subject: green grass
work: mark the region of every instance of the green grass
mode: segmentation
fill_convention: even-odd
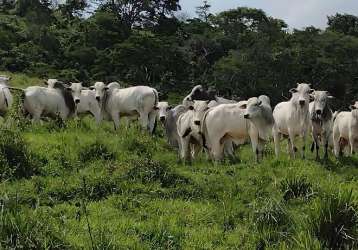
[[[284,152],[278,160],[273,156],[270,144],[269,155],[259,164],[254,163],[254,155],[248,145],[237,150],[241,162],[213,164],[203,156],[189,166],[177,162],[177,153],[170,149],[162,137],[145,135],[134,126],[128,129],[123,127],[116,133],[109,122],[97,127],[93,119],[88,117],[81,121],[68,121],[64,129],[51,122],[34,126],[28,125],[20,130],[11,128],[22,145],[19,155],[31,156],[31,167],[36,170],[30,177],[22,170],[16,175],[7,174],[0,183],[0,248],[13,247],[23,248],[92,249],[321,249],[328,246],[344,246],[348,249],[356,249],[357,229],[358,157],[351,157],[338,160],[331,157],[327,163],[316,162],[313,154],[308,153],[306,160],[291,160]],[[345,218],[343,233],[335,235],[333,229],[340,227],[340,218]],[[9,162],[6,157],[1,157],[5,162]],[[345,235],[349,235],[350,239],[344,239]]]

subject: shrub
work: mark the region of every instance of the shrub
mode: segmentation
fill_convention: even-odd
[[[82,162],[86,162],[96,160],[115,160],[115,154],[112,152],[110,150],[106,145],[98,141],[94,142],[94,143],[87,145],[80,150],[79,155],[79,160]]]
[[[154,228],[156,229],[149,230],[144,233],[143,232],[140,236],[141,240],[149,243],[150,249],[170,249],[172,250],[177,249],[181,249],[180,240],[180,235],[176,235],[168,230],[164,228]]]
[[[14,132],[10,130],[0,130],[0,179],[13,178],[27,178],[39,172],[39,168],[40,162],[35,155],[30,152],[26,143],[23,138],[19,132]]]
[[[295,178],[286,179],[281,182],[280,187],[281,190],[283,194],[283,198],[287,201],[291,199],[299,198],[301,197],[305,199],[309,199],[313,194],[313,190],[312,185],[310,182],[309,183],[305,177],[293,177]]]
[[[357,244],[358,230],[358,205],[356,200],[351,191],[342,191],[342,192],[324,197],[317,203],[314,210],[310,216],[309,223],[313,234],[322,242],[323,246],[332,249],[353,249],[358,246]]]

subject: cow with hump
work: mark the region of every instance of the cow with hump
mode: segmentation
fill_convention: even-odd
[[[211,109],[205,114],[201,130],[205,145],[208,150],[210,155],[213,160],[218,161],[222,160],[225,154],[234,158],[232,147],[232,141],[236,144],[243,144],[250,138],[255,154],[257,150],[259,134],[257,129],[249,120],[244,118],[245,112],[248,102],[246,101],[241,101],[235,104],[221,104]]]
[[[0,78],[0,115],[3,116],[5,115],[11,106],[13,102],[13,98],[11,93],[8,87],[11,77],[9,77],[1,75]]]
[[[355,104],[350,106],[351,112],[341,112],[337,114],[334,120],[333,131],[334,154],[337,157],[343,154],[343,151],[346,146],[348,146],[350,150],[350,154],[353,155],[358,145],[358,102],[355,102]]]
[[[302,154],[302,158],[306,157],[305,156],[305,147],[306,143],[307,135],[310,129],[310,122],[309,107],[310,95],[314,90],[310,88],[310,84],[302,83],[298,83],[296,88],[291,89],[292,96],[290,100],[286,102],[282,102],[277,104],[273,112],[275,123],[273,130],[274,139],[275,143],[275,152],[278,157],[280,150],[280,137],[283,136],[288,137],[288,148],[290,155],[294,158],[296,154],[297,149],[295,145],[295,139],[298,135],[303,139]]]
[[[329,106],[330,100],[334,98],[326,91],[319,91],[315,90],[311,96],[313,100],[309,105],[309,109],[311,120],[311,128],[313,141],[311,149],[312,153],[316,148],[316,160],[320,159],[319,155],[319,151],[320,141],[322,141],[324,148],[324,159],[328,159],[328,148],[330,140],[332,135],[333,119],[333,113]]]
[[[66,120],[75,114],[76,105],[75,104],[72,93],[67,85],[65,85],[60,82],[55,82],[50,87],[32,86],[28,87],[24,89],[9,87],[10,89],[19,90],[24,92],[24,101],[23,106],[24,112],[32,117],[33,122],[37,122],[44,116],[51,117],[55,117],[59,116],[62,120]]]
[[[96,99],[100,104],[102,112],[102,116],[109,118],[114,122],[115,129],[119,128],[120,117],[138,117],[140,123],[143,129],[153,134],[157,112],[158,96],[158,92],[153,88],[145,86],[138,86],[126,88],[119,88],[107,86],[102,82],[97,82],[90,88],[95,90],[96,95]]]

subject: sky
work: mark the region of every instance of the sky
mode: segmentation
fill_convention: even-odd
[[[221,11],[231,9],[241,6],[263,9],[269,16],[285,20],[284,21],[288,24],[290,29],[296,28],[299,29],[312,25],[319,28],[325,28],[327,25],[327,16],[336,14],[337,13],[344,13],[358,15],[358,0],[208,0],[212,7],[211,8],[211,13],[217,13]],[[183,12],[187,14],[191,17],[195,17],[195,7],[201,5],[203,1],[201,0],[180,0],[180,4]]]

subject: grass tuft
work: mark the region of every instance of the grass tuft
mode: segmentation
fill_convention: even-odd
[[[287,201],[292,199],[301,198],[308,199],[313,196],[313,190],[312,185],[310,182],[309,183],[305,177],[294,177],[292,178],[288,178],[282,181],[280,185],[281,192],[283,193],[283,199]]]

